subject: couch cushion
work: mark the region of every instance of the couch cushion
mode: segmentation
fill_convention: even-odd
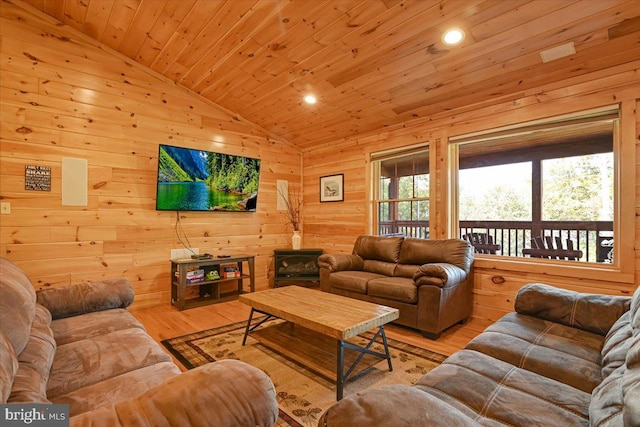
[[[622,385],[624,404],[624,415],[623,413],[624,425],[630,425],[640,426],[640,335],[640,329],[635,328],[634,335],[625,363],[626,367],[626,371],[622,379]],[[637,312],[636,318],[640,317]]]
[[[335,272],[331,274],[329,280],[332,287],[358,293],[363,294],[367,294],[367,283],[372,279],[382,278],[385,276],[365,271],[346,271],[344,272]]]
[[[571,386],[517,367],[479,352],[463,349],[448,358],[440,365],[418,380],[415,387],[440,398],[484,425],[547,426],[589,426],[588,411],[590,394],[576,389]]]
[[[137,369],[157,363],[171,361],[170,356],[144,331],[138,327],[116,331],[83,340],[71,342],[63,345],[59,345],[54,359],[47,389],[47,396],[51,399]]]
[[[37,301],[48,308],[54,319],[74,316],[99,311],[120,308],[125,308],[132,304],[135,296],[131,283],[126,278],[112,278],[93,282],[78,283],[72,286],[55,287],[43,289],[37,292]]]
[[[597,427],[602,426],[622,426],[623,409],[623,400],[621,383],[623,374],[627,368],[624,366],[620,366],[615,370],[596,387],[592,394],[592,399],[589,408],[590,414],[591,426]]]
[[[388,262],[373,260],[364,260],[363,267],[363,271],[374,273],[387,276],[393,276],[394,272],[396,268],[396,264]]]
[[[30,280],[22,271],[22,270],[10,261],[4,258],[0,258],[0,326],[7,336],[17,355],[22,352],[28,341],[32,323],[35,315],[35,308],[36,296],[34,288]]]
[[[162,362],[131,371],[59,396],[52,398],[52,404],[70,404],[70,417],[92,410],[101,406],[109,405],[140,396],[148,390],[179,374],[180,370],[175,364],[168,362]]]
[[[636,331],[640,330],[640,286],[638,286],[635,291],[630,304],[630,310],[631,322],[632,326],[636,332],[634,333],[639,333]]]
[[[413,279],[418,286],[428,285],[432,286],[445,287],[453,286],[465,280],[467,276],[467,272],[454,265],[446,263],[431,263],[429,264],[425,264],[419,267],[413,277]]]
[[[319,421],[318,426],[357,427],[406,427],[410,426],[437,427],[479,427],[480,424],[467,417],[460,411],[437,398],[416,388],[404,384],[368,388],[336,403],[323,414]]]
[[[274,385],[266,374],[257,368],[236,360],[222,360],[215,363],[209,363],[183,373],[166,381],[162,384],[149,390],[138,398],[99,408],[72,418],[72,426],[111,427],[158,427],[209,426],[213,427],[272,426],[276,423],[278,416],[278,407]],[[310,410],[310,416],[315,411]]]
[[[0,329],[0,403],[6,403],[9,397],[12,386],[18,367],[18,361],[15,353],[7,335]]]
[[[353,253],[364,259],[383,261],[394,263],[398,263],[399,252],[404,239],[403,237],[386,237],[363,235],[365,236],[359,236],[354,244]]]
[[[367,294],[371,296],[408,303],[417,304],[417,288],[412,279],[410,279],[399,277],[386,277],[384,278],[371,279],[368,283],[367,288],[368,286]]]
[[[626,360],[609,375],[594,389],[590,406],[590,417],[592,426],[640,426],[640,333],[635,338],[629,337],[628,352]]]
[[[393,275],[399,277],[413,278],[414,275],[420,266],[419,265],[403,264],[397,264],[395,269]]]
[[[456,266],[468,273],[474,258],[473,248],[469,242],[459,239],[428,239],[406,238],[402,244],[398,263],[403,264],[413,264],[420,265],[430,263],[448,263]]]
[[[589,394],[601,381],[601,349],[605,337],[598,334],[516,313],[509,313],[488,328],[468,344],[466,348],[476,350],[519,367],[572,386]]]
[[[51,317],[47,309],[38,304],[36,308],[36,315],[32,327],[28,343],[18,358],[19,366],[8,402],[13,403],[49,403],[46,394],[47,384],[56,349],[56,345],[50,325]]]
[[[601,352],[602,356],[602,375],[603,379],[607,377],[616,369],[625,363],[625,359],[627,355],[631,342],[632,333],[630,321],[630,312],[625,312],[613,326],[605,338]]]
[[[532,283],[521,288],[516,296],[515,309],[518,313],[524,314],[597,333],[604,336],[623,313],[629,310],[630,302],[630,297],[580,293],[540,283]]]
[[[89,313],[77,316],[58,319],[53,321],[51,326],[58,345],[62,345],[72,342],[106,334],[118,330],[122,330],[132,328],[138,328],[144,330],[144,326],[130,313],[125,309],[114,309]]]

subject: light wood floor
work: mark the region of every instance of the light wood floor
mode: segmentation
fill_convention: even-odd
[[[246,305],[236,301],[230,301],[181,311],[169,304],[141,309],[131,308],[131,313],[142,322],[150,335],[158,342],[165,339],[241,321],[247,321],[251,309]],[[443,354],[448,355],[462,348],[473,338],[488,326],[490,322],[476,318],[471,318],[465,325],[457,325],[445,331],[438,340],[431,340],[423,337],[417,331],[392,325],[386,327],[388,337]],[[180,363],[174,359],[178,366],[184,369]]]

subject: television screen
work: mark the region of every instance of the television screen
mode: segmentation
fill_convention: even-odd
[[[160,144],[159,148],[156,203],[156,210],[197,211],[221,211],[256,212],[260,167],[260,159],[178,147]]]

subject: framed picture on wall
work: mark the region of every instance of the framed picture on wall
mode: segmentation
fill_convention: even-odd
[[[329,202],[344,201],[344,193],[343,189],[344,183],[344,174],[335,174],[337,175],[332,175],[320,177],[320,202]]]

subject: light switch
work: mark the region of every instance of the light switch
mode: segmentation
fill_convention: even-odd
[[[11,212],[11,206],[10,202],[0,202],[0,214],[10,214]]]

